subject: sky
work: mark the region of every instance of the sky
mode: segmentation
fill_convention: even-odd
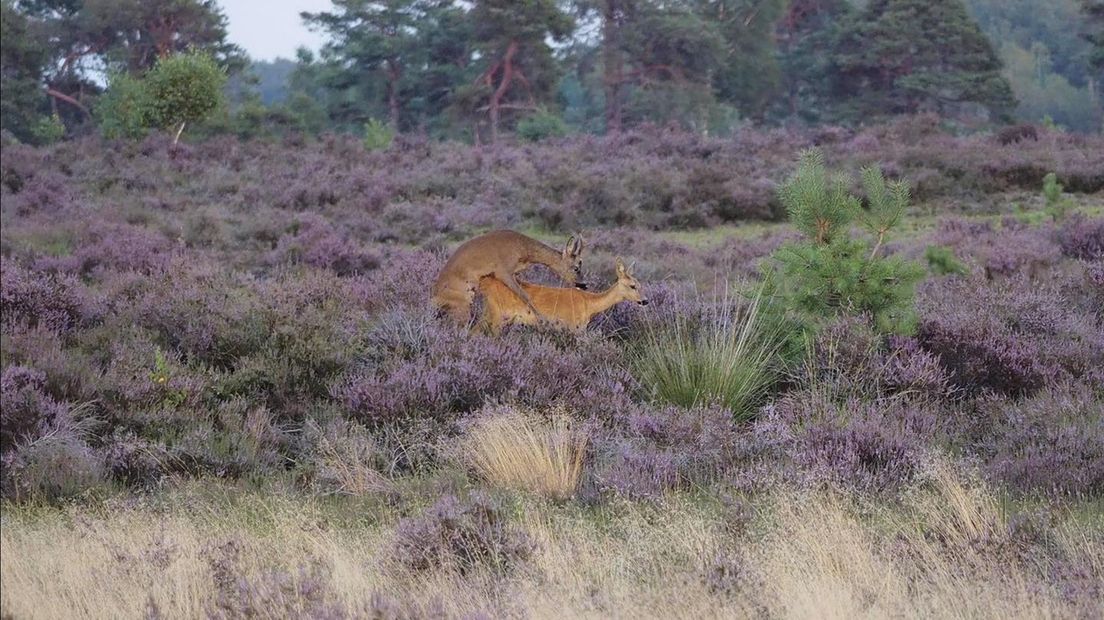
[[[332,5],[330,0],[218,0],[228,19],[229,40],[241,47],[255,60],[271,60],[277,57],[294,59],[296,49],[303,45],[317,52],[324,39],[321,33],[309,31],[298,15],[302,11],[316,12],[329,9]]]

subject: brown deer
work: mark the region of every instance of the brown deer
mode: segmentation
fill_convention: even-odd
[[[584,330],[593,317],[623,301],[635,302],[647,306],[648,300],[641,295],[638,282],[620,259],[616,261],[617,282],[604,292],[594,293],[568,288],[549,287],[522,282],[521,286],[528,294],[539,315],[534,312],[502,282],[495,278],[487,277],[480,280],[480,291],[484,297],[483,325],[493,333],[498,333],[506,325],[513,323],[535,325],[543,318],[555,325],[579,331]]]
[[[540,316],[533,306],[528,295],[515,278],[516,274],[535,264],[546,265],[568,284],[585,290],[585,285],[580,281],[582,240],[575,236],[571,236],[561,251],[520,233],[507,230],[496,230],[471,239],[461,245],[446,262],[432,288],[433,305],[462,325],[470,321],[470,309],[480,280],[489,277],[494,278],[510,291],[526,307]]]

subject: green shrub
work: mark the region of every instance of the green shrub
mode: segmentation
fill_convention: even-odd
[[[146,74],[142,81],[148,97],[148,119],[155,126],[163,128],[176,128],[175,143],[187,122],[203,121],[222,104],[223,90],[227,76],[210,55],[195,52],[172,56],[161,60]]]
[[[1047,174],[1044,178],[1043,189],[1043,193],[1046,205],[1045,210],[1055,221],[1059,221],[1063,219],[1072,207],[1072,202],[1064,193],[1064,186],[1058,182],[1056,174],[1052,172]]]
[[[394,138],[395,132],[391,126],[378,120],[373,118],[368,121],[364,126],[364,134],[363,143],[366,149],[370,151],[382,150],[388,148],[391,144]]]
[[[925,251],[925,258],[931,272],[937,275],[968,275],[969,271],[965,264],[958,260],[951,249],[943,246],[937,246],[933,245],[927,247]]]
[[[516,130],[519,137],[526,141],[535,142],[549,138],[566,136],[568,132],[567,126],[560,116],[545,110],[541,110],[534,114],[519,121]]]
[[[143,137],[151,127],[149,95],[144,84],[141,80],[125,74],[116,74],[110,78],[107,90],[98,100],[94,110],[102,135],[106,138],[113,139],[124,138],[137,139]]]
[[[762,298],[758,296],[744,309],[726,299],[720,303],[715,315],[700,321],[694,321],[679,313],[670,321],[646,326],[640,341],[633,349],[633,365],[637,378],[652,390],[655,398],[673,404],[687,407],[718,403],[728,408],[737,420],[749,419],[775,379],[777,370],[774,358],[781,341],[780,334],[761,313]]]
[[[58,115],[55,113],[48,116],[44,116],[38,119],[31,129],[35,144],[44,145],[52,144],[62,139],[65,135],[66,128]]]
[[[803,241],[784,245],[772,254],[767,276],[768,284],[782,311],[793,314],[806,332],[820,322],[841,315],[868,315],[877,329],[885,333],[909,333],[914,329],[915,317],[912,305],[915,287],[925,271],[917,264],[897,257],[885,257],[878,254],[886,237],[902,218],[909,202],[909,189],[905,182],[886,183],[880,171],[874,168],[863,169],[862,177],[869,208],[862,209],[860,200],[848,193],[849,180],[844,176],[827,174],[821,153],[814,149],[802,153],[797,170],[780,189],[780,198],[796,228],[806,237]],[[850,228],[856,220],[871,234],[873,241],[851,237]]]

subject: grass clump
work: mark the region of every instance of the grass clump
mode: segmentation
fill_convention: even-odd
[[[654,398],[676,405],[687,407],[718,403],[729,409],[737,420],[745,420],[753,416],[754,410],[776,378],[775,356],[780,344],[779,332],[761,313],[762,299],[758,294],[750,303],[743,307],[725,300],[715,306],[714,315],[697,322],[679,313],[671,321],[647,326],[633,356],[633,363],[638,379],[652,389]]]
[[[555,415],[547,422],[530,413],[511,409],[477,421],[466,436],[465,453],[471,465],[482,477],[495,486],[524,491],[552,499],[563,500],[573,496],[579,484],[589,437],[585,431],[572,428],[566,415]]]

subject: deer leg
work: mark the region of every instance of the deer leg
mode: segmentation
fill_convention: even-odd
[[[538,320],[544,320],[543,316],[533,305],[528,295],[517,282],[513,273],[502,275],[497,273],[493,276],[496,277],[521,299],[533,313]]]

